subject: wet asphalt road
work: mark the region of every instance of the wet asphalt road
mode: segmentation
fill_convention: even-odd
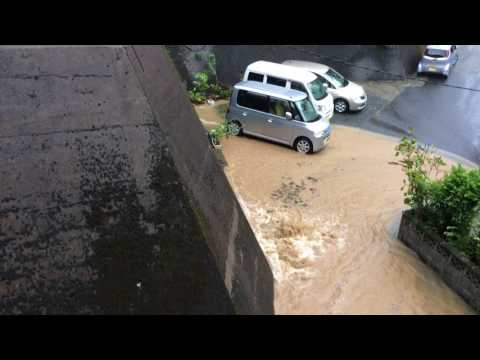
[[[368,92],[369,102],[367,108],[360,112],[347,114],[335,114],[332,123],[348,125],[395,136],[401,136],[407,134],[409,128],[413,128],[415,137],[421,142],[431,144],[440,149],[451,152],[480,165],[480,45],[459,45],[459,53],[460,59],[453,69],[448,79],[432,76],[419,78],[430,81],[420,86],[407,87],[392,102]],[[477,89],[477,92],[441,85],[449,85]]]

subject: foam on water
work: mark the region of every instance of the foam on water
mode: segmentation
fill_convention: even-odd
[[[238,195],[240,204],[248,219],[265,254],[266,254],[276,281],[281,282],[294,279],[304,280],[315,277],[317,267],[314,266],[317,259],[331,251],[340,251],[345,247],[347,227],[341,224],[335,216],[322,217],[318,216],[314,217],[308,215],[308,220],[298,212],[269,208],[257,202],[247,202]]]

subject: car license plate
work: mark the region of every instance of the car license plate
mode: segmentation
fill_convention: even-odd
[[[431,72],[437,72],[437,69],[434,67],[428,67],[428,70]]]

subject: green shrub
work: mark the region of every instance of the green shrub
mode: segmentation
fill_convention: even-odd
[[[201,104],[205,102],[206,101],[206,97],[200,92],[198,92],[194,90],[189,90],[188,93],[191,102],[192,102],[196,104]]]
[[[205,71],[194,73],[191,87],[189,90],[189,97],[192,102],[198,104],[203,103],[208,99],[228,99],[231,95],[231,90],[224,87],[217,83],[216,68],[216,59],[214,54],[210,53],[199,53],[195,54],[195,59],[207,61]]]
[[[432,192],[431,208],[434,216],[431,220],[437,230],[440,234],[444,234],[447,240],[460,250],[466,253],[469,257],[474,258],[477,256],[478,246],[478,230],[480,222],[478,218],[479,213],[478,208],[480,200],[480,172],[477,170],[466,170],[461,165],[453,166],[449,173],[441,180]]]
[[[231,95],[231,90],[224,87],[218,84],[211,84],[209,89],[209,93],[212,98],[217,99],[228,99]]]
[[[405,196],[404,203],[414,208],[422,210],[428,208],[430,198],[429,193],[431,191],[432,175],[437,175],[441,168],[445,164],[441,157],[435,156],[433,147],[419,144],[414,138],[403,137],[395,149],[396,150],[395,157],[401,156],[402,158],[398,163],[402,168],[407,178],[403,182],[402,190]]]
[[[395,155],[401,157],[399,163],[406,176],[402,190],[404,191],[405,203],[417,211],[426,225],[473,260],[478,263],[480,259],[480,170],[468,170],[460,165],[454,166],[446,173],[442,179],[436,179],[439,171],[445,164],[439,156],[435,156],[432,147],[418,144],[414,138],[403,138],[397,147]]]
[[[206,93],[208,92],[210,88],[209,77],[207,73],[205,72],[199,72],[194,74],[193,79],[193,89],[197,92]]]
[[[194,56],[195,60],[201,62],[205,62],[205,68],[204,70],[208,75],[211,81],[215,81],[216,83],[216,59],[215,55],[211,52],[202,51],[194,54]]]
[[[469,236],[471,240],[470,246],[471,248],[466,251],[471,253],[470,258],[471,256],[472,260],[478,264],[480,264],[480,208],[478,205],[477,208],[474,210],[475,214],[473,218],[471,223]]]
[[[231,95],[231,90],[224,87],[216,83],[210,83],[210,81],[207,72],[201,72],[194,74],[193,81],[192,80],[193,87],[189,91],[189,96],[191,101],[195,103],[202,103],[206,101],[206,99],[228,99]]]
[[[220,144],[220,140],[225,137],[229,137],[231,134],[230,128],[229,124],[225,121],[224,123],[218,125],[214,128],[209,131],[209,135],[215,145],[219,145]]]

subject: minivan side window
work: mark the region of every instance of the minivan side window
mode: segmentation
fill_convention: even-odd
[[[303,120],[298,112],[297,108],[296,107],[295,103],[291,102],[289,102],[289,105],[290,111],[292,114],[292,118],[295,120],[303,122]]]
[[[237,97],[237,104],[240,106],[263,112],[268,112],[268,97],[263,95],[256,94],[243,90],[239,90]]]
[[[283,87],[286,87],[286,80],[270,76],[267,76],[267,83],[270,84]]]
[[[248,76],[248,80],[251,81],[263,82],[264,76],[263,74],[253,73],[255,72],[250,72]]]
[[[294,82],[292,80],[291,85],[291,89],[294,90],[300,91],[308,94],[305,88],[302,83]]]
[[[270,96],[269,101],[269,113],[280,117],[285,117],[285,112],[290,111],[290,107],[288,101],[272,98]]]

